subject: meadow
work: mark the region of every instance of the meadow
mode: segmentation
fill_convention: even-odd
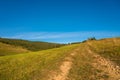
[[[1,56],[0,59],[0,80],[45,80],[49,77],[48,75],[53,71],[57,70],[59,67],[64,58],[68,55],[69,55],[70,52],[75,49],[78,45],[69,45],[71,46],[67,46],[59,48],[52,49],[41,51],[36,52],[32,52],[28,54],[21,54],[6,56]]]
[[[70,68],[67,74],[60,76],[63,79],[54,79],[57,80],[118,80],[120,77],[119,73],[120,71],[120,38],[107,38],[109,39],[93,40],[87,40],[84,42],[79,42],[71,44],[57,48],[50,49],[39,51],[32,51],[25,53],[16,54],[12,55],[8,55],[5,53],[7,55],[3,56],[0,56],[0,80],[49,80],[51,76],[57,73],[58,75],[62,73],[61,69],[60,68],[61,65],[65,66],[65,69]],[[8,45],[1,43],[0,44],[6,47],[5,51],[10,51],[6,49],[10,46],[12,45]],[[12,50],[16,49],[16,53],[17,52],[17,48],[14,48],[14,46],[10,48]],[[64,64],[67,60],[71,65]],[[24,49],[23,48],[19,47],[19,50],[22,49],[20,50],[24,52]],[[77,53],[73,56],[71,54],[73,53]],[[77,48],[77,52],[76,50]]]
[[[120,65],[120,38],[107,38],[109,39],[93,40],[89,40],[84,43],[81,43],[80,46],[79,50],[77,55],[73,57],[74,61],[73,59],[73,65],[70,71],[68,76],[69,78],[69,80],[102,80],[100,79],[105,80],[116,80],[120,78],[119,71],[120,73],[120,67],[119,69]],[[117,79],[115,76],[117,75]],[[90,51],[91,49],[92,53]],[[115,73],[113,73],[114,71]],[[117,74],[115,74],[116,72]],[[95,66],[96,65],[98,66]],[[112,67],[114,68],[111,68]]]

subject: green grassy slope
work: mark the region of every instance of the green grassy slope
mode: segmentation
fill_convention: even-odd
[[[51,72],[57,70],[59,67],[61,63],[66,56],[70,54],[70,52],[74,50],[75,48],[79,46],[80,45],[69,45],[71,46],[66,46],[59,48],[58,48],[47,50],[42,51],[34,52],[27,54],[21,54],[8,56],[4,56],[0,57],[0,80],[48,80],[45,78],[48,78],[48,74],[49,76]]]
[[[97,54],[103,57],[108,60],[109,60],[114,63],[118,66],[120,67],[120,38],[110,38],[110,39],[96,40],[88,41],[84,43],[81,43],[80,46],[78,53],[74,58],[73,56],[74,61],[73,59],[73,65],[68,76],[70,80],[115,80],[111,78],[113,77],[109,77],[111,76],[106,72],[104,72],[104,70],[99,69],[95,67],[94,67],[93,63],[96,62],[97,64],[96,59],[93,54],[96,54]],[[93,53],[92,55],[90,52],[89,54],[89,49],[91,49]],[[103,68],[105,67],[104,65]]]
[[[36,42],[24,40],[16,39],[10,39],[4,38],[0,38],[0,42],[7,44],[16,46],[20,46],[28,50],[32,51],[36,51],[48,49],[59,47],[64,45],[62,44],[51,43],[45,42]]]
[[[66,46],[58,48],[40,51],[36,52],[32,52],[28,54],[22,54],[6,56],[1,56],[0,59],[0,80],[48,80],[48,76],[52,74],[57,71],[59,72],[59,68],[62,63],[65,59],[67,57],[71,54],[70,53],[74,51],[74,49],[79,48],[76,55],[71,58],[73,58],[72,63],[73,63],[69,73],[68,76],[69,79],[67,80],[116,80],[114,77],[113,79],[110,73],[109,70],[105,71],[101,69],[106,68],[108,69],[109,64],[106,66],[100,64],[97,62],[99,62],[101,58],[102,57],[110,61],[114,63],[116,64],[114,65],[120,66],[120,38],[110,38],[112,39],[94,40],[90,40],[83,43]],[[97,55],[100,55],[101,57],[94,57]],[[93,64],[97,64],[97,63],[99,64],[97,66],[96,66]],[[105,59],[102,63],[104,64]],[[113,70],[115,69],[111,68],[109,69],[113,69]],[[111,72],[112,74],[112,71]]]
[[[30,52],[30,51],[21,47],[7,44],[3,43],[0,42],[0,56],[11,55],[15,54],[24,53]]]
[[[93,41],[89,42],[91,44],[89,45],[91,49],[95,52],[108,59],[114,62],[118,65],[120,65],[120,38],[108,38],[110,39],[105,39],[97,41]]]
[[[95,78],[96,74],[95,76],[97,69],[94,68],[91,64],[93,61],[93,56],[87,52],[87,47],[85,43],[81,43],[79,49],[79,51],[78,51],[76,56],[73,57],[73,64],[71,69],[68,75],[69,79],[67,80],[98,80]]]

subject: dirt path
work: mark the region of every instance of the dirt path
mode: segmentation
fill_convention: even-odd
[[[120,67],[114,64],[114,63],[107,59],[103,57],[98,54],[95,53],[88,48],[87,51],[88,49],[88,53],[92,54],[94,59],[94,62],[92,63],[93,67],[99,70],[100,71],[102,71],[97,75],[102,77],[101,78],[100,80],[119,80],[120,80]],[[107,79],[105,79],[105,78],[106,78]]]
[[[71,53],[69,57],[66,57],[64,61],[60,67],[60,70],[61,72],[57,74],[55,74],[52,76],[51,77],[49,80],[66,80],[68,77],[67,76],[69,72],[70,68],[71,70],[72,64],[72,56],[76,55],[76,54],[78,50],[77,48],[76,50],[73,50],[75,51]]]
[[[114,63],[107,59],[92,51],[89,46],[92,46],[89,42],[87,46],[86,44],[87,48],[86,49],[88,53],[89,54],[93,56],[93,63],[90,64],[94,67],[94,68],[98,70],[96,74],[93,76],[95,76],[95,80],[120,80],[120,67],[114,64]],[[67,76],[68,76],[69,71],[71,68],[73,63],[72,62],[73,59],[71,58],[76,55],[76,54],[79,49],[77,49],[73,51],[70,55],[71,56],[66,57],[64,61],[62,63],[60,67],[60,72],[56,74],[52,74],[52,75],[49,80],[69,80]]]
[[[117,42],[115,38],[113,38],[113,41],[116,46]]]

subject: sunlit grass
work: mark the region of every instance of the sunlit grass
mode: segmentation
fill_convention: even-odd
[[[0,42],[0,56],[13,55],[14,54],[25,53],[30,52],[30,51],[19,46],[15,46],[3,43]]]
[[[0,80],[47,80],[49,76],[52,73],[58,71],[61,64],[64,60],[67,55],[68,57],[73,50],[74,52],[74,49],[79,48],[76,55],[74,56],[72,62],[73,60],[72,68],[70,69],[70,73],[68,74],[69,80],[98,80],[101,78],[105,79],[106,80],[109,78],[109,75],[105,74],[101,76],[102,75],[98,75],[103,71],[99,70],[93,66],[94,56],[88,52],[88,48],[90,48],[93,52],[94,54],[98,54],[102,56],[107,59],[111,60],[112,61],[118,65],[120,65],[119,59],[120,57],[120,38],[115,38],[117,39],[108,39],[96,41],[90,41],[83,43],[72,45],[64,46],[64,47],[52,49],[35,52],[31,52],[28,54],[21,54],[5,56],[1,56],[0,59]]]
[[[96,77],[97,69],[93,68],[91,64],[93,59],[93,56],[87,52],[87,48],[86,44],[80,44],[80,46],[79,51],[78,51],[76,56],[73,57],[74,61],[73,59],[73,65],[68,76],[69,78],[69,80],[96,80],[97,78],[96,79],[97,75]]]
[[[120,65],[120,38],[114,38],[112,39],[107,39],[96,41],[92,41],[90,42],[91,46],[90,46],[92,50],[104,57],[109,59],[110,60],[114,62],[118,65]]]
[[[115,38],[117,39],[112,40],[114,39],[107,39],[101,40],[95,41],[97,40],[90,41],[84,42],[86,43],[81,43],[79,49],[79,51],[78,51],[76,56],[73,57],[74,61],[73,59],[73,65],[68,76],[70,78],[67,80],[100,80],[101,78],[105,80],[108,80],[109,76],[110,75],[105,74],[103,75],[99,75],[103,72],[102,71],[97,69],[97,68],[94,67],[92,63],[94,62],[94,56],[92,55],[95,54],[98,54],[112,61],[114,62],[112,63],[115,63],[120,66],[120,38]],[[93,54],[89,54],[91,53],[88,52],[88,48],[90,48],[93,52]],[[88,44],[89,42],[89,46]]]
[[[69,45],[71,46],[67,46],[59,48],[47,50],[37,52],[33,52],[28,54],[21,54],[8,56],[0,57],[0,80],[46,80],[46,79],[51,72],[58,69],[62,61],[66,56],[70,54],[70,52],[78,46],[79,45]]]

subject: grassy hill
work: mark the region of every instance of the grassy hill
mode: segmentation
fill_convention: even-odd
[[[47,77],[48,79],[48,74],[49,76],[52,70],[57,70],[61,63],[67,55],[69,55],[70,52],[75,49],[78,45],[70,45],[72,46],[67,46],[59,48],[46,50],[42,51],[34,52],[32,52],[28,54],[21,54],[9,56],[4,56],[0,57],[0,80],[46,80]]]
[[[79,50],[77,55],[74,57],[72,58],[74,59],[72,68],[71,69],[68,76],[69,76],[70,80],[119,80],[120,78],[119,71],[120,73],[120,38],[109,38],[109,39],[93,40],[86,41],[86,42],[81,44],[80,46],[80,50]]]
[[[30,52],[30,51],[19,46],[16,46],[3,43],[0,42],[0,56],[10,55],[22,53],[26,53]]]
[[[120,38],[108,38],[110,39],[94,40],[90,40],[83,43],[75,44],[70,45],[58,48],[46,50],[41,51],[31,52],[28,54],[20,54],[8,56],[0,56],[0,80],[53,80],[48,78],[55,74],[55,76],[60,74],[63,73],[61,79],[53,79],[56,80],[99,80],[118,80],[120,77],[119,73],[120,71],[120,47]],[[68,70],[67,74],[63,74]],[[67,64],[70,63],[71,65],[71,67]],[[64,71],[61,71],[61,68],[63,68]],[[61,67],[61,64],[62,65],[64,66]],[[66,64],[62,64],[65,63],[66,61]],[[70,54],[73,53],[75,54]],[[76,50],[77,48],[77,52]]]
[[[97,53],[104,57],[109,59],[110,60],[114,62],[120,66],[120,38],[111,38],[107,39],[103,39],[98,41],[94,41],[88,42],[91,44],[89,45],[92,50]]]
[[[59,47],[64,45],[62,44],[53,43],[43,42],[31,41],[16,39],[10,39],[4,38],[0,38],[0,42],[3,43],[10,45],[22,47],[22,48],[32,51],[36,51],[48,49]]]

